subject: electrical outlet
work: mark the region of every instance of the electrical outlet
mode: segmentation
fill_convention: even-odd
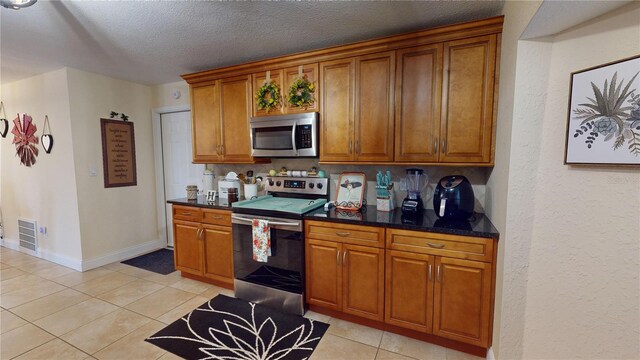
[[[90,165],[89,168],[89,176],[92,177],[97,177],[97,169],[95,165]]]

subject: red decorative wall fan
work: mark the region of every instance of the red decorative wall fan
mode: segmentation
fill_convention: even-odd
[[[22,123],[20,120],[20,113],[13,121],[14,126],[11,132],[14,136],[12,143],[16,145],[16,155],[19,156],[22,164],[28,167],[35,164],[38,153],[38,148],[34,145],[38,144],[38,138],[34,135],[37,130],[36,125],[32,123],[32,117],[26,114],[23,114]]]

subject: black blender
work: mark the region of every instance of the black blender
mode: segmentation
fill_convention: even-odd
[[[427,185],[428,181],[428,177],[424,173],[422,169],[410,168],[406,170],[406,176],[407,196],[403,201],[401,209],[403,215],[421,215],[423,211],[424,206],[421,194]]]

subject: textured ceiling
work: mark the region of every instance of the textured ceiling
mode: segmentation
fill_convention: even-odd
[[[500,15],[503,1],[432,1],[410,2],[243,2],[173,1],[151,2],[129,1],[74,1],[54,2],[40,0],[32,7],[16,11],[2,8],[0,22],[1,82],[6,83],[67,66],[149,85],[178,81],[180,74],[193,72],[282,55],[437,26]]]

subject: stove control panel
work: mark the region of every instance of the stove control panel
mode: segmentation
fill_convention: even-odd
[[[265,190],[268,192],[273,192],[305,194],[326,196],[328,193],[328,178],[304,177],[268,177],[265,186]]]

